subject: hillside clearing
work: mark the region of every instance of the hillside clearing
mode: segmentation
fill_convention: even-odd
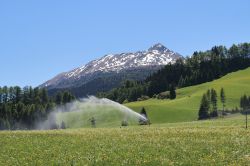
[[[231,109],[237,107],[239,108],[240,98],[243,94],[250,95],[250,68],[232,73],[231,73],[217,80],[210,82],[198,85],[182,88],[177,90],[177,99],[173,100],[166,100],[150,99],[145,101],[133,102],[126,104],[125,105],[134,110],[139,112],[142,107],[146,108],[148,115],[152,123],[164,123],[175,122],[192,121],[197,120],[200,101],[203,94],[209,89],[214,88],[217,92],[218,98],[219,100],[219,93],[222,86],[225,90],[226,96],[226,108]],[[222,104],[218,101],[218,105],[221,110]]]

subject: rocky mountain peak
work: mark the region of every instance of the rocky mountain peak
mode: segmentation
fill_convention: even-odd
[[[161,53],[167,52],[171,51],[169,49],[160,43],[158,43],[154,45],[147,50],[150,52],[152,52],[157,51]]]
[[[175,63],[176,60],[183,57],[181,55],[168,49],[168,48],[161,44],[157,43],[148,49],[148,51],[140,51],[133,53],[109,54],[97,59],[90,62],[85,65],[79,67],[68,72],[63,73],[58,75],[50,80],[41,85],[40,87],[46,87],[51,89],[56,88],[66,88],[80,86],[88,82],[97,78],[102,77],[102,75],[113,75],[121,73],[126,73],[128,70],[130,75],[133,70],[135,72],[150,69],[152,72],[154,67],[154,71],[158,70],[161,67],[170,63]],[[150,72],[147,73],[150,74]]]

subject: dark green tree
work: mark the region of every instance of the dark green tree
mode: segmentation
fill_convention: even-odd
[[[141,116],[143,116],[139,118],[139,125],[146,125],[150,124],[150,121],[149,121],[147,113],[145,108],[143,106],[140,113]],[[143,117],[145,118],[142,118]]]
[[[241,43],[243,44],[234,45],[228,49],[224,46],[215,46],[209,50],[205,51],[194,52],[192,56],[185,59],[185,61],[178,61],[174,64],[168,64],[163,68],[156,72],[152,74],[145,80],[136,85],[131,84],[128,82],[124,85],[111,91],[106,94],[102,95],[115,101],[122,102],[125,100],[131,101],[136,101],[138,97],[143,95],[151,97],[158,94],[166,91],[170,91],[171,85],[178,85],[178,87],[182,87],[195,85],[203,83],[217,79],[227,74],[228,73],[243,69],[244,69],[250,66],[250,43]],[[130,89],[138,88],[138,90],[140,86],[144,90],[131,93]]]
[[[62,100],[64,105],[65,104],[68,103],[74,100],[75,98],[72,94],[67,91],[66,90],[63,94]]]
[[[57,105],[61,105],[62,104],[63,96],[61,92],[58,92],[56,95],[55,101]]]
[[[249,103],[248,97],[245,95],[241,97],[240,102],[240,106],[243,110],[243,111],[247,109],[248,108],[250,104]]]
[[[198,117],[199,120],[203,120],[209,118],[209,111],[210,107],[209,102],[207,98],[207,96],[208,95],[204,94],[201,101],[199,110]]]
[[[15,96],[15,103],[18,103],[21,99],[21,88],[17,86],[15,88],[14,86]]]
[[[211,117],[217,117],[218,116],[217,105],[217,94],[215,90],[213,89],[211,89],[211,100],[212,108]]]
[[[175,87],[172,85],[171,84],[170,91],[170,98],[171,100],[176,98],[176,94]]]
[[[35,124],[46,120],[48,115],[55,106],[55,101],[53,98],[49,97],[46,89],[42,89],[38,88],[33,89],[32,87],[26,87],[22,89],[18,86],[14,87],[10,87],[4,86],[6,87],[0,88],[0,129],[9,129],[13,130],[20,129],[34,129],[36,125]],[[66,96],[67,102],[73,101],[74,97],[71,93],[67,93]]]
[[[44,104],[48,102],[49,100],[48,94],[46,89],[44,88],[42,89],[41,90],[41,99],[43,104],[44,102]]]
[[[240,106],[242,109],[242,113],[245,114],[246,120],[245,118],[246,125],[246,129],[248,126],[248,117],[250,106],[250,96],[248,97],[245,95],[241,97],[240,102]]]
[[[220,99],[223,107],[222,114],[223,115],[224,115],[225,105],[226,107],[225,102],[226,104],[226,98],[224,88],[221,88],[220,93]]]

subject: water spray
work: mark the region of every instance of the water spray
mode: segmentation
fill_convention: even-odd
[[[74,101],[63,106],[58,107],[49,114],[48,119],[44,122],[37,125],[39,129],[49,129],[53,126],[65,123],[66,128],[72,128],[91,127],[95,126],[100,127],[116,127],[120,126],[126,122],[133,125],[138,124],[139,120],[147,121],[147,118],[140,114],[123,105],[113,101],[106,98],[98,98],[93,96],[89,96],[89,97]]]

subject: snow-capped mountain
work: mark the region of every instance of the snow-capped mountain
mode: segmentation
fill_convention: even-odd
[[[157,70],[163,66],[169,63],[174,63],[178,59],[183,57],[179,54],[170,50],[161,44],[159,43],[151,47],[146,51],[140,51],[133,53],[110,54],[106,55],[99,59],[91,61],[87,64],[68,72],[65,72],[58,75],[57,76],[41,85],[40,87],[45,87],[49,89],[70,89],[73,87],[80,87],[98,78],[99,79],[102,77],[111,77],[119,80],[119,82],[125,79],[143,79],[151,73]],[[134,78],[128,75],[138,75]],[[114,77],[121,77],[122,74],[122,80]],[[144,73],[139,76],[137,76],[141,73]]]

